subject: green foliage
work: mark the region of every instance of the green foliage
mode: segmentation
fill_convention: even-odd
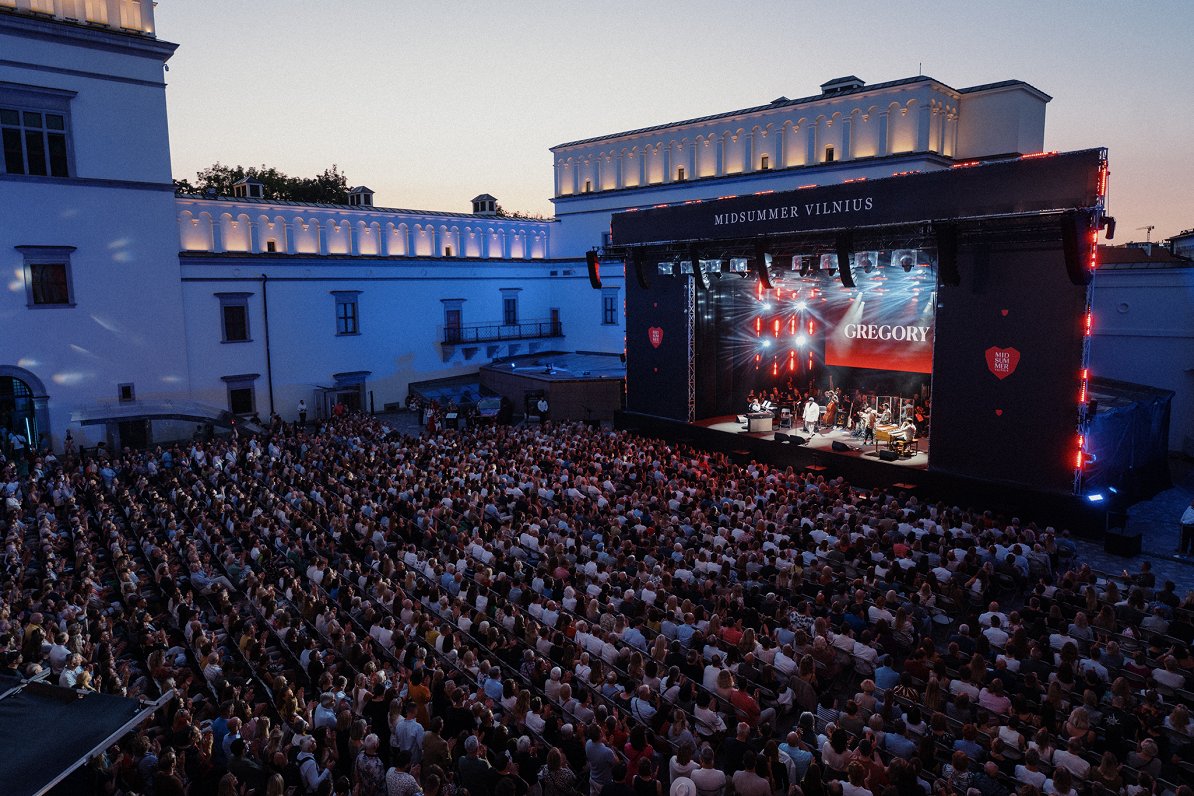
[[[348,204],[348,186],[346,178],[335,164],[313,177],[291,177],[281,172],[276,168],[263,165],[259,167],[228,166],[218,162],[198,172],[194,183],[185,179],[174,179],[175,194],[202,194],[210,192],[218,196],[232,196],[234,184],[248,176],[262,182],[264,197],[268,199],[339,204]]]
[[[507,211],[499,203],[495,207],[495,214],[499,217],[532,220],[547,220],[541,213],[528,213],[524,211]]]

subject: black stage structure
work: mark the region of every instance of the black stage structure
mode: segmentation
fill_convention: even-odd
[[[623,260],[627,269],[627,395],[621,425],[771,462],[821,468],[865,485],[901,484],[947,499],[953,496],[1101,532],[1105,520],[1085,496],[1084,476],[1091,457],[1089,383],[1090,295],[1099,231],[1114,221],[1103,216],[1108,166],[1104,149],[958,164],[947,170],[628,211],[614,215],[606,258]],[[931,431],[920,467],[896,467],[866,455],[778,444],[770,435],[715,432],[714,421],[744,412],[747,392],[783,384],[856,387],[877,395],[916,396],[932,408]]]

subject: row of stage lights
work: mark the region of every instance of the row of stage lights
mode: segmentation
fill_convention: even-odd
[[[901,249],[890,251],[862,251],[852,256],[852,267],[867,275],[894,266],[899,267],[906,273],[911,273],[916,267],[929,268],[934,264],[932,256],[926,249]],[[752,271],[750,258],[742,257],[723,259],[707,259],[701,258],[658,262],[657,267],[658,274],[666,276],[687,275],[701,274],[738,274],[744,277]],[[830,276],[837,276],[840,258],[835,254],[792,255],[789,270],[807,276],[823,271]],[[775,271],[773,255],[764,254],[768,271]]]

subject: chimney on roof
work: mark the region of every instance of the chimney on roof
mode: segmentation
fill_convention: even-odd
[[[374,203],[374,192],[364,185],[351,188],[348,192],[348,202],[350,206],[371,207]]]
[[[474,215],[489,216],[497,216],[497,200],[494,196],[484,193],[472,199],[472,211]]]
[[[861,88],[865,86],[865,82],[853,75],[835,78],[825,83],[821,84],[822,96],[834,95]]]

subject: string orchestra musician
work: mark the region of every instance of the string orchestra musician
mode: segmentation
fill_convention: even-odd
[[[838,399],[836,393],[830,391],[826,396],[827,403],[823,419],[824,426],[830,429],[835,428],[838,412]]]
[[[875,428],[878,421],[879,413],[874,407],[868,406],[861,409],[859,423],[862,429],[863,445],[873,441],[875,437]]]

